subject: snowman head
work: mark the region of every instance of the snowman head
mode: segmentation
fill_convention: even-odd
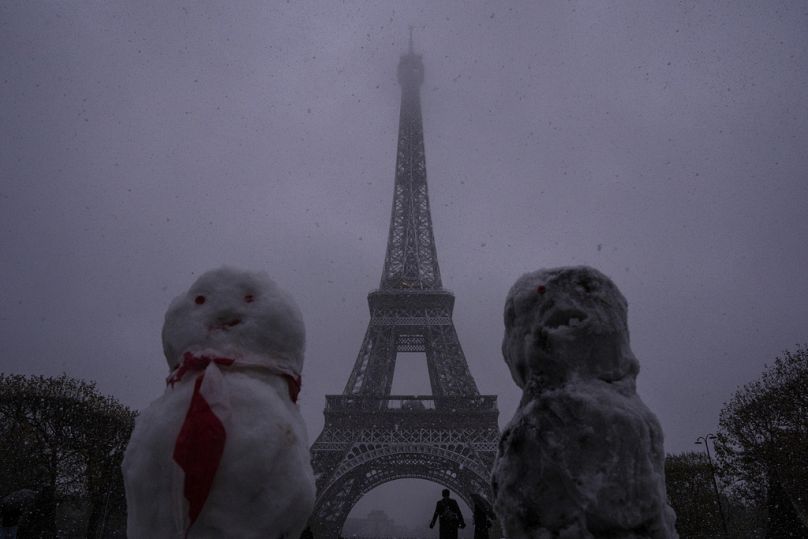
[[[276,285],[266,274],[243,271],[227,266],[208,272],[199,277],[188,291],[174,299],[166,313],[162,334],[164,352],[171,371],[178,366],[184,353],[211,350],[235,359],[240,357],[267,358],[298,373],[302,370],[305,342],[305,331],[300,311],[293,299]]]
[[[507,297],[504,314],[506,331],[502,346],[503,354],[515,382],[523,389],[530,378],[540,380],[540,385],[553,385],[577,378],[602,380],[608,382],[625,381],[631,385],[638,371],[638,363],[630,349],[627,322],[627,302],[614,283],[601,272],[586,266],[545,269],[523,275],[514,284]]]

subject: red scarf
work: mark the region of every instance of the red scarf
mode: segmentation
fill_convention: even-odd
[[[235,359],[223,357],[196,356],[187,351],[183,356],[183,361],[168,377],[167,384],[172,386],[181,380],[188,371],[198,371],[189,408],[175,443],[173,458],[185,474],[183,493],[189,504],[188,516],[189,522],[185,532],[186,537],[191,527],[198,517],[209,495],[215,475],[221,461],[226,439],[226,431],[222,415],[229,415],[229,400],[221,382],[221,373],[211,374],[216,380],[203,385],[208,368],[229,367],[236,363]],[[296,404],[301,385],[301,379],[299,375],[266,365],[243,362],[238,363],[243,365],[265,369],[284,378],[287,382],[290,399]],[[214,412],[214,408],[220,409],[220,416]]]

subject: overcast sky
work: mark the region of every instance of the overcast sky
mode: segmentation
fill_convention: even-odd
[[[808,73],[808,8],[801,2],[377,2],[111,2],[5,0],[0,10],[0,372],[73,375],[97,381],[99,390],[138,410],[162,393],[166,370],[159,335],[166,305],[201,273],[222,263],[267,272],[296,298],[305,316],[308,340],[301,405],[312,442],[321,430],[325,394],[342,393],[369,321],[365,295],[379,284],[390,218],[400,93],[394,74],[411,25],[427,71],[422,93],[429,191],[443,285],[456,294],[454,324],[481,393],[498,395],[502,425],[512,416],[520,395],[501,357],[502,307],[508,288],[520,274],[543,267],[588,263],[612,277],[627,298],[633,349],[640,361],[639,393],[664,426],[667,452],[691,451],[696,437],[716,430],[720,408],[738,386],[754,379],[778,353],[808,339],[808,177]]]

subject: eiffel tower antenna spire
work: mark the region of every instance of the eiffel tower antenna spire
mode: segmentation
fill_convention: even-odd
[[[472,493],[491,499],[490,475],[499,438],[496,395],[480,395],[468,367],[452,319],[454,295],[442,287],[433,233],[427,189],[423,130],[419,92],[425,76],[421,57],[413,52],[411,27],[408,53],[401,56],[398,66],[398,80],[401,87],[401,104],[391,219],[385,260],[379,288],[368,293],[370,321],[353,368],[341,395],[326,395],[325,425],[311,449],[318,494],[310,524],[316,538],[337,539],[350,510],[367,492],[384,483],[405,478],[424,478],[448,487],[473,507]],[[431,391],[429,396],[391,394],[395,369],[408,369],[412,354],[399,356],[401,352],[425,355]]]
[[[426,163],[420,97],[420,87],[424,79],[424,68],[421,56],[412,53],[412,40],[410,40],[410,52],[401,56],[398,66],[398,81],[401,88],[401,102],[393,203],[386,256],[380,285],[380,289],[442,289],[441,281],[434,239],[427,187]]]

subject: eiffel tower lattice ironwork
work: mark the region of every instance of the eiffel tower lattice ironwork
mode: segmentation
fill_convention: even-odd
[[[357,358],[342,395],[326,395],[324,429],[311,448],[318,493],[311,524],[316,538],[337,538],[352,507],[368,491],[386,482],[406,478],[419,478],[433,481],[453,490],[473,508],[472,492],[491,500],[489,478],[499,436],[496,395],[480,395],[463,354],[452,320],[454,295],[442,287],[434,239],[427,190],[423,133],[419,89],[424,77],[422,58],[414,53],[411,38],[409,52],[401,57],[398,67],[398,80],[402,91],[393,205],[384,267],[379,288],[368,295],[370,321]],[[391,395],[397,352],[424,352],[432,391],[432,396]]]

